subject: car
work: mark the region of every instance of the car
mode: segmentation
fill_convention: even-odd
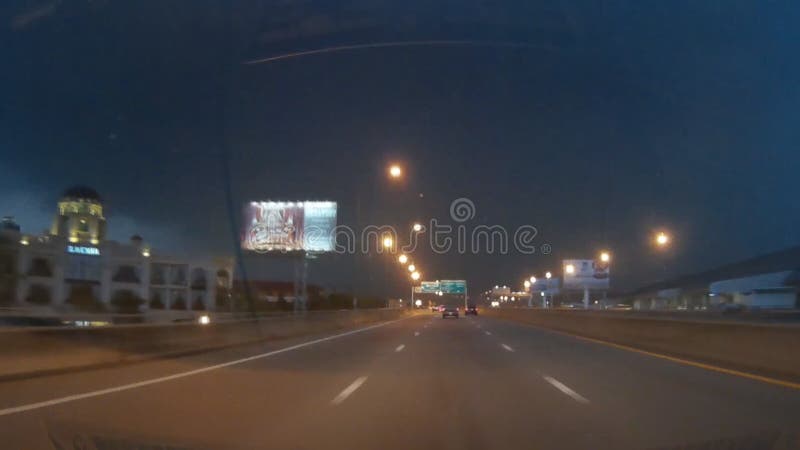
[[[459,317],[459,308],[454,306],[447,306],[443,308],[442,313],[442,318],[444,319],[448,317],[460,318]]]
[[[478,311],[477,307],[473,305],[469,305],[465,310],[465,316],[468,315],[473,315],[477,316],[478,315]]]

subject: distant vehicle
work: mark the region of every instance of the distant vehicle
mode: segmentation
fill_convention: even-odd
[[[444,305],[440,305],[437,307],[437,311],[440,312],[444,312],[445,308],[445,306]]]
[[[473,315],[477,316],[478,314],[478,310],[476,306],[474,305],[469,305],[465,310],[465,316],[468,315]]]
[[[444,319],[448,317],[460,318],[459,317],[459,308],[455,306],[445,306],[447,307],[443,307],[442,314],[442,318]]]
[[[608,309],[615,310],[622,310],[626,311],[631,310],[633,309],[632,305],[621,303],[617,304],[609,307]]]

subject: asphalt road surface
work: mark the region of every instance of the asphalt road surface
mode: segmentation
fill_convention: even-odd
[[[773,449],[800,448],[800,391],[727,375],[585,341],[523,325],[483,317],[442,320],[438,315],[409,318],[334,336],[313,336],[187,357],[91,371],[0,383],[0,449],[98,448],[279,449],[485,449],[756,448]]]

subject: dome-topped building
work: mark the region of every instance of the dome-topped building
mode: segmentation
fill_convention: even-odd
[[[50,230],[40,235],[24,233],[11,217],[0,222],[0,267],[6,261],[11,261],[11,275],[0,274],[0,299],[11,297],[17,305],[49,305],[57,311],[93,311],[99,308],[130,313],[130,304],[142,303],[134,308],[142,313],[149,310],[169,309],[174,311],[164,317],[173,321],[175,309],[192,314],[190,310],[213,310],[219,302],[228,301],[233,271],[232,260],[225,258],[186,259],[156,251],[140,236],[135,234],[126,242],[113,241],[106,236],[106,221],[102,197],[92,187],[77,185],[64,190],[58,200],[57,213]],[[159,320],[160,314],[152,310],[152,319]]]
[[[106,222],[103,213],[102,199],[95,189],[80,184],[69,188],[64,191],[58,203],[58,213],[51,228],[51,235],[66,237],[71,243],[87,243],[96,244],[105,239],[106,231]]]

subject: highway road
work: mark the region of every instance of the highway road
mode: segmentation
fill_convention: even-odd
[[[722,448],[800,448],[800,391],[672,362],[514,323],[484,317],[443,320],[435,315],[423,315],[342,333],[279,341],[168,360],[0,383],[0,449],[104,448],[174,448],[197,449],[519,449]]]

